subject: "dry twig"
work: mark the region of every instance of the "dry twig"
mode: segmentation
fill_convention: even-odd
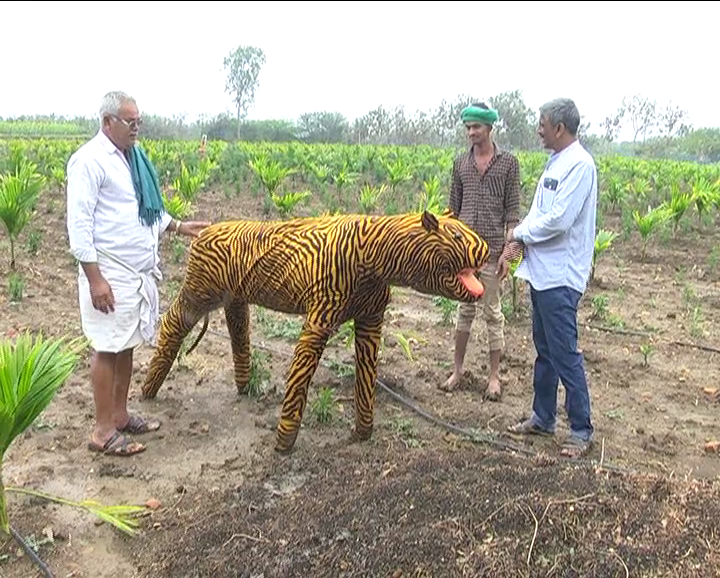
[[[526,565],[530,566],[530,562],[533,548],[535,543],[538,532],[539,526],[539,522],[533,511],[531,507],[528,508],[534,520],[535,525],[533,534],[532,539],[530,544],[526,561]],[[545,511],[547,513],[547,507]]]
[[[518,501],[521,498],[517,497],[507,501],[497,508],[480,523],[478,527],[482,528],[488,523],[501,511],[508,506]]]
[[[626,564],[623,559],[618,553],[614,551],[610,551],[620,562],[622,565],[624,569],[626,574],[626,578],[629,578],[630,575],[628,566]]]
[[[236,538],[242,538],[256,542],[264,542],[269,543],[268,539],[261,537],[254,537],[247,534],[241,533],[235,533],[221,546],[221,550],[230,543]]]
[[[535,522],[535,527],[528,554],[526,562],[529,567],[532,552],[539,528],[540,523],[545,519],[549,510],[552,505],[568,505],[578,503],[586,500],[594,496],[594,492],[580,497],[556,501],[550,500],[546,506],[541,518],[538,520],[531,508],[529,506],[528,508]]]

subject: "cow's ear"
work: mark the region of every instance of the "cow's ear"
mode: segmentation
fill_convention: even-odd
[[[426,210],[422,214],[421,220],[423,227],[427,230],[431,232],[437,232],[439,229],[439,223],[437,217],[432,213]]]

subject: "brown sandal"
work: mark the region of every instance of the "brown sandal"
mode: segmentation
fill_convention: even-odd
[[[130,433],[135,435],[157,431],[160,427],[162,423],[158,420],[147,420],[137,415],[130,415],[128,422],[122,428],[118,428],[118,431]]]
[[[531,419],[525,421],[509,427],[507,429],[508,432],[516,434],[527,435],[554,436],[555,432],[543,429],[533,423]]]
[[[131,441],[128,437],[117,431],[101,446],[93,441],[89,442],[88,446],[91,451],[106,454],[104,455],[129,456],[143,452],[147,448],[140,443]]]

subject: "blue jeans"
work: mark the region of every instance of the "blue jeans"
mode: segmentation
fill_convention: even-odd
[[[577,308],[582,294],[568,287],[560,287],[542,291],[537,291],[530,286],[533,315],[533,339],[537,354],[535,362],[533,386],[534,390],[532,423],[546,430],[554,432],[556,424],[558,384],[560,379],[565,387],[565,409],[568,416],[572,435],[589,442],[592,438],[594,429],[591,420],[591,412],[589,394],[582,355],[577,348],[578,335],[577,326]]]

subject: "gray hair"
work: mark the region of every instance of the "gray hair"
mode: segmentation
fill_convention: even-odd
[[[540,108],[540,113],[541,117],[545,116],[554,127],[562,123],[570,134],[576,136],[581,121],[579,111],[573,100],[566,98],[558,98],[544,104]]]
[[[105,116],[110,115],[118,115],[121,107],[125,102],[129,101],[135,103],[135,99],[124,92],[120,91],[112,91],[104,95],[102,99],[99,111],[100,121],[102,122]]]

